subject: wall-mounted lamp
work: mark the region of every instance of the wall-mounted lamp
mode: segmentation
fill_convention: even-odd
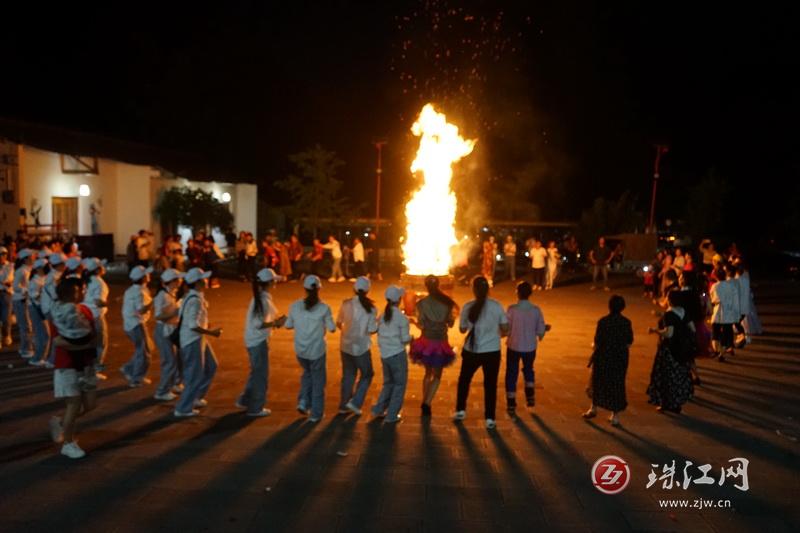
[[[88,184],[81,184],[79,187],[79,195],[82,197],[86,197],[90,196],[91,192],[91,190]]]
[[[221,202],[224,203],[228,203],[230,202],[232,198],[230,193],[228,192],[223,192],[221,195]]]

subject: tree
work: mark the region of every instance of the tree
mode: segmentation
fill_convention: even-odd
[[[695,242],[699,242],[702,238],[718,236],[722,236],[727,228],[725,215],[730,192],[730,188],[726,180],[717,174],[712,168],[703,179],[690,189],[686,207],[685,224]]]
[[[292,174],[277,182],[276,186],[286,191],[292,197],[292,205],[286,209],[293,218],[304,218],[308,221],[316,238],[321,218],[328,218],[339,217],[348,209],[348,199],[339,194],[344,183],[336,177],[337,170],[345,163],[338,158],[335,152],[329,151],[318,144],[313,147],[301,152],[289,156],[290,161],[296,166],[296,174]]]
[[[194,230],[212,227],[225,228],[230,226],[233,222],[233,216],[227,205],[216,199],[211,193],[198,189],[194,189],[187,187],[173,187],[162,192],[154,209],[154,215],[169,233],[174,233],[178,225],[188,226]]]
[[[595,200],[591,208],[583,211],[578,227],[578,234],[581,241],[586,244],[594,243],[600,236],[631,232],[644,225],[644,216],[636,208],[637,198],[626,191],[615,201],[610,201],[602,197]]]

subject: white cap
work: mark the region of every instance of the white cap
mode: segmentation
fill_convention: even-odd
[[[108,261],[102,260],[96,257],[91,257],[83,260],[82,264],[85,270],[92,272],[98,270],[101,266],[105,267]]]
[[[170,268],[163,271],[161,275],[161,280],[165,283],[169,283],[177,279],[180,279],[184,277],[184,274],[174,269]]]
[[[187,284],[194,284],[199,281],[203,279],[207,279],[211,277],[212,272],[206,272],[199,268],[192,268],[185,275],[184,279]]]
[[[0,255],[7,255],[8,253],[8,249],[4,246],[0,246]]]
[[[322,284],[320,278],[315,275],[309,275],[304,278],[303,285],[305,289],[321,288]]]
[[[365,293],[369,291],[371,286],[370,280],[366,276],[361,276],[356,279],[354,286],[354,291],[364,291]]]
[[[404,288],[395,285],[391,285],[386,288],[385,293],[385,298],[390,301],[395,302],[399,302],[405,294]]]
[[[138,281],[142,279],[147,275],[153,272],[153,268],[151,267],[146,268],[142,266],[136,266],[131,270],[129,274],[129,278],[133,281]]]
[[[71,257],[67,259],[65,263],[67,270],[73,271],[78,269],[82,263],[81,258],[76,256],[77,257]]]
[[[48,264],[48,263],[47,259],[42,257],[33,262],[33,269],[38,269],[42,268]]]
[[[269,268],[265,268],[261,270],[256,274],[257,280],[263,283],[266,283],[272,281],[281,281],[285,278],[275,273],[273,269]]]
[[[34,251],[28,248],[23,248],[18,254],[18,259],[25,259],[32,256],[34,253]]]
[[[49,263],[53,266],[57,266],[66,263],[67,259],[63,253],[54,253],[49,256]]]

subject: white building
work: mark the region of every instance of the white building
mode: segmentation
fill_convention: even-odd
[[[257,186],[252,184],[185,180],[166,170],[144,147],[83,134],[65,133],[69,138],[64,144],[66,153],[54,148],[59,145],[57,130],[47,128],[47,139],[39,142],[24,139],[2,138],[5,120],[0,122],[0,233],[14,236],[19,228],[31,233],[36,232],[34,214],[38,210],[39,233],[49,233],[56,230],[63,234],[85,236],[96,234],[113,234],[114,254],[124,254],[131,235],[143,229],[154,232],[157,242],[161,241],[161,226],[152,214],[161,191],[176,186],[188,186],[209,191],[218,199],[228,204],[233,215],[235,230],[257,232]],[[224,246],[222,235],[215,230],[215,238]],[[141,164],[150,157],[154,158],[150,164]],[[92,139],[101,139],[102,143],[93,143]],[[91,149],[93,144],[101,145],[95,150]]]

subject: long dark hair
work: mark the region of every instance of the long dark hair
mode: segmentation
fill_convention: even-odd
[[[362,290],[358,290],[356,293],[360,303],[364,309],[367,313],[371,313],[375,307],[374,302],[367,296],[366,292]]]
[[[304,305],[306,310],[310,310],[319,303],[319,287],[316,286],[310,289],[306,289],[307,296],[304,300]]]
[[[264,317],[264,311],[263,302],[261,297],[261,293],[262,289],[268,286],[272,282],[261,282],[254,278],[252,285],[253,299],[253,317]]]
[[[488,280],[482,276],[478,276],[473,279],[472,286],[473,293],[475,297],[475,302],[470,308],[468,314],[468,319],[473,326],[468,335],[468,341],[471,348],[474,348],[476,335],[474,325],[479,318],[488,298],[489,286]]]
[[[439,281],[437,277],[433,275],[430,275],[425,278],[425,286],[428,292],[429,296],[442,303],[448,307],[448,311],[452,310],[456,303],[439,289]]]
[[[393,313],[393,306],[397,303],[390,301],[392,300],[387,299],[383,317],[385,323],[389,323],[391,321]]]
[[[15,270],[19,269],[27,260],[27,258],[19,258],[15,261],[14,266]]]

